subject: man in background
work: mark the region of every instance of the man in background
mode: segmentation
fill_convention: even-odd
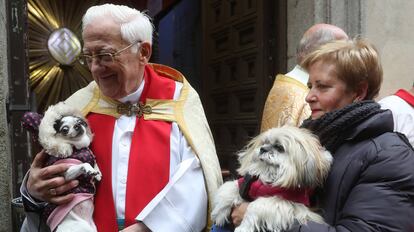
[[[279,127],[287,124],[295,126],[299,126],[302,122],[302,121],[310,116],[310,109],[305,101],[305,97],[308,91],[307,84],[309,74],[299,66],[305,56],[321,45],[334,40],[348,39],[347,34],[340,28],[336,26],[328,24],[315,24],[306,31],[301,39],[297,49],[296,56],[297,65],[292,70],[286,74],[278,74],[266,100],[261,123],[261,133],[273,127]]]

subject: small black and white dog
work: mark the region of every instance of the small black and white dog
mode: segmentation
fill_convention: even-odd
[[[92,136],[91,132],[84,118],[79,117],[75,116],[64,116],[60,119],[56,120],[54,124],[54,128],[56,132],[56,136],[64,141],[70,143],[78,149],[89,146]]]
[[[322,184],[328,173],[332,159],[330,153],[323,148],[316,137],[307,130],[289,126],[279,128],[273,128],[253,138],[243,151],[238,154],[240,165],[237,173],[243,177],[238,180],[225,182],[219,189],[213,203],[212,220],[216,225],[221,226],[229,223],[232,208],[244,202],[250,202],[241,224],[235,228],[236,232],[271,231],[277,232],[288,230],[296,222],[304,225],[308,220],[323,223],[323,218],[306,207],[309,202],[309,195],[312,189]]]
[[[76,194],[73,201],[64,205],[58,205],[48,204],[45,209],[42,216],[52,231],[61,232],[72,232],[76,231],[89,232],[96,232],[97,230],[92,218],[94,209],[93,198],[95,191],[95,182],[100,181],[102,177],[92,152],[88,147],[92,141],[92,134],[86,120],[78,110],[61,102],[57,104],[50,106],[45,113],[43,118],[39,114],[32,112],[27,112],[23,118],[23,126],[33,132],[38,132],[38,142],[49,156],[46,165],[65,163],[71,165],[63,175],[66,180],[79,179],[79,186],[71,191]],[[51,189],[50,191],[52,195],[55,190]]]
[[[86,120],[79,111],[67,105],[63,102],[49,107],[44,116],[39,126],[39,142],[48,154],[60,158],[67,158],[73,155],[74,147],[78,150],[89,146],[92,141],[93,136]],[[88,163],[81,163],[83,164],[74,165],[69,168],[65,174],[65,179],[72,180],[83,174],[94,175],[98,182],[101,178],[101,174],[96,164],[94,168]]]

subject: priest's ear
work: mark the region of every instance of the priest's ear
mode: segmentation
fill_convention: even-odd
[[[150,43],[146,42],[142,42],[140,45],[139,52],[138,50],[139,56],[140,63],[141,62],[148,63],[152,53],[152,45]]]

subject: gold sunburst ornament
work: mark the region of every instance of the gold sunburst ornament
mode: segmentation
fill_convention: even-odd
[[[75,34],[69,29],[65,28],[61,28],[51,33],[48,40],[48,50],[52,57],[62,65],[71,65],[81,53],[81,45],[79,40]]]
[[[38,112],[43,112],[48,106],[64,100],[77,90],[87,85],[92,79],[88,69],[75,60],[81,51],[81,19],[87,8],[101,2],[98,0],[93,1],[63,0],[28,0],[28,32],[29,80],[31,90],[35,92]]]

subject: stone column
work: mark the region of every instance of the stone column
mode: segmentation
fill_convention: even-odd
[[[364,1],[358,0],[287,0],[287,43],[288,71],[296,64],[295,54],[296,52],[296,47],[305,31],[314,24],[319,23],[326,23],[333,24],[342,28],[351,37],[361,34],[364,30],[362,21],[364,13],[363,11],[364,7],[362,5]]]
[[[11,166],[10,147],[7,117],[6,104],[8,97],[8,51],[7,40],[8,42],[7,33],[8,30],[7,25],[7,15],[6,0],[0,0],[0,187],[0,231],[12,231],[11,220]]]

